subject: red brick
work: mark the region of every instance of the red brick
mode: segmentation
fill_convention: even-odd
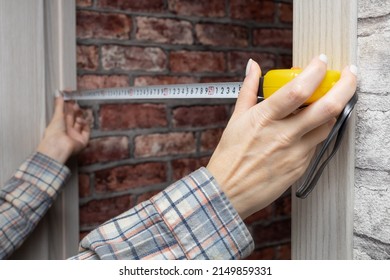
[[[166,65],[167,57],[165,53],[159,48],[151,47],[135,47],[112,45],[106,45],[102,47],[102,64],[104,69],[107,70],[118,69],[128,71],[134,70],[155,71],[160,71],[166,69]]]
[[[120,137],[104,137],[92,139],[89,142],[87,147],[81,153],[78,158],[79,165],[89,165],[95,163],[101,163],[109,161],[114,161],[127,158],[129,157],[129,147],[128,138],[124,136]]]
[[[94,126],[94,121],[95,123],[93,110],[92,108],[82,107],[81,108],[82,113],[86,120],[90,121],[90,126],[93,130]]]
[[[292,49],[292,30],[288,29],[281,29],[265,28],[261,28],[263,29],[258,29],[254,30],[253,35],[253,43],[255,46],[270,47],[276,47],[281,48]]]
[[[274,208],[274,204],[271,204],[259,211],[254,213],[248,217],[246,218],[244,222],[249,225],[260,221],[269,220],[273,218]]]
[[[121,14],[115,14],[101,13],[86,11],[78,11],[77,14],[76,34],[79,39],[97,38],[112,39],[128,39],[131,29],[131,21],[128,16]]]
[[[254,60],[259,64],[261,68],[263,73],[270,69],[275,68],[276,64],[276,56],[272,54],[267,53],[253,52],[230,52],[228,55],[228,68],[230,72],[242,73],[242,76],[244,76],[247,63],[250,58]]]
[[[224,82],[236,82],[242,80],[242,75],[238,75],[236,76],[230,77],[225,76],[209,77],[202,77],[200,80],[201,83],[207,83]]]
[[[91,195],[90,184],[90,178],[88,174],[79,174],[78,178],[79,196],[80,198],[87,197]]]
[[[217,129],[213,129],[207,130],[202,132],[201,137],[201,146],[200,150],[203,151],[213,151],[216,147],[219,142],[220,139],[224,130],[223,128],[219,128]]]
[[[87,226],[98,225],[134,207],[132,196],[127,195],[99,200],[93,200],[84,205],[81,206],[79,214],[81,226]]]
[[[137,196],[136,199],[136,204],[139,204],[149,199],[160,192],[161,191],[156,190],[155,191],[151,191],[143,193],[142,194]]]
[[[136,30],[136,39],[143,41],[148,41],[160,43],[177,44],[188,45],[193,43],[192,26],[190,22],[181,20],[171,19],[152,18],[146,17],[137,17],[136,20],[137,29]]]
[[[99,64],[98,49],[96,46],[90,46],[81,45],[77,46],[77,67],[78,69],[89,70],[97,70]]]
[[[107,88],[114,87],[125,87],[129,86],[129,78],[125,75],[82,75],[77,77],[77,86],[79,90],[88,89]]]
[[[286,244],[282,245],[281,245],[276,248],[277,252],[278,259],[281,260],[291,260],[291,243]]]
[[[195,152],[195,138],[193,133],[189,132],[172,132],[174,133],[160,134],[153,134],[137,136],[135,139],[135,157],[143,157],[158,156],[171,155],[192,153]]]
[[[141,12],[160,12],[164,10],[164,0],[150,0],[146,1],[124,0],[97,0],[97,7],[124,11]]]
[[[172,161],[173,177],[175,181],[180,179],[188,175],[201,167],[206,167],[210,159],[210,157],[204,157],[200,158],[192,158],[180,159]]]
[[[92,0],[77,0],[76,2],[76,6],[79,7],[88,7],[92,6]]]
[[[135,78],[134,83],[135,86],[157,85],[180,84],[184,84],[195,83],[199,81],[194,77],[180,76],[140,76]]]
[[[156,104],[146,104],[105,104],[101,105],[99,114],[100,126],[102,130],[122,130],[136,128],[143,128],[160,127],[167,126],[166,109],[164,105]]]
[[[288,23],[292,23],[293,21],[293,7],[292,3],[280,3],[279,6],[279,19],[281,22]]]
[[[230,5],[231,17],[235,19],[240,19],[248,21],[249,20],[253,20],[257,22],[273,22],[276,8],[275,4],[273,0],[267,1],[269,0],[258,1],[260,0],[231,0]]]
[[[279,198],[274,202],[275,204],[275,214],[276,216],[287,217],[291,217],[291,195],[286,195],[288,196],[283,196]]]
[[[247,257],[246,260],[275,260],[277,255],[276,252],[275,248],[271,247],[265,247],[267,248],[258,249],[252,252],[252,254]]]
[[[103,170],[95,172],[95,178],[96,184],[95,188],[96,192],[102,193],[107,192],[115,192],[142,187],[155,184],[162,183],[167,181],[166,174],[166,167],[164,163],[154,162],[156,163],[144,163],[133,165],[121,166],[110,169]]]
[[[287,68],[287,69],[292,67],[293,66],[292,63],[292,56],[290,55],[284,55],[280,56],[280,62],[278,66],[281,68]]]
[[[211,125],[224,125],[228,122],[229,116],[226,107],[223,105],[218,105],[216,106],[199,106],[179,107],[173,110],[173,123],[175,127],[179,127],[188,126],[195,127]]]
[[[200,43],[204,45],[220,46],[248,47],[248,40],[249,36],[247,28],[239,26],[223,24],[197,24],[195,27],[196,35]]]
[[[79,234],[79,241],[80,241],[91,232],[87,231],[81,231]]]
[[[289,240],[291,239],[291,219],[286,219],[288,220],[276,221],[265,225],[261,224],[253,225],[252,237],[253,237],[255,244],[266,244],[274,242],[279,242]]]
[[[225,16],[225,2],[218,0],[199,0],[195,1],[191,0],[168,0],[168,6],[170,11],[176,14],[189,16],[212,17],[221,17]]]
[[[171,71],[176,72],[190,72],[188,73],[197,72],[224,72],[226,68],[226,64],[223,52],[217,52],[181,51],[177,51],[170,54],[170,67]]]

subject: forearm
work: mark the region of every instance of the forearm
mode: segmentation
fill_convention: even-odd
[[[74,259],[241,259],[249,255],[253,249],[253,241],[246,227],[243,222],[219,188],[214,179],[205,168],[201,168],[190,175],[175,183],[149,200],[144,202],[97,228],[84,238],[80,245],[80,254]]]
[[[8,257],[13,251],[19,247],[35,227],[51,205],[57,195],[60,188],[64,183],[70,172],[68,168],[46,156],[37,152],[32,157],[25,161],[10,180],[0,189],[0,259]]]

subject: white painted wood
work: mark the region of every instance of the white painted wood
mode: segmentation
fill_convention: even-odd
[[[293,187],[292,210],[292,259],[352,259],[353,221],[354,158],[354,141],[355,137],[354,128],[354,116],[352,116],[344,141],[338,152],[324,172],[314,191],[304,200],[295,197],[296,186]],[[341,69],[345,66],[352,63],[356,64],[357,38],[356,30],[357,26],[357,0],[294,0],[293,37],[293,65],[304,67],[314,56],[324,53],[328,55],[330,69]]]
[[[53,106],[53,88],[68,87],[75,88],[76,84],[75,37],[75,2],[67,0],[13,0],[11,1],[0,1],[0,142],[0,184],[4,183],[27,157],[33,153],[42,135],[47,122],[50,118]],[[73,179],[70,186],[66,188],[51,212],[51,218],[47,217],[42,221],[26,243],[13,257],[17,259],[61,259],[72,254],[77,250],[78,232],[78,207],[77,180]]]
[[[44,0],[45,18],[45,30],[46,38],[45,42],[46,66],[46,106],[48,115],[47,119],[50,120],[53,110],[53,92],[57,89],[76,89],[76,53],[75,0]],[[49,218],[49,239],[51,245],[49,249],[49,259],[65,259],[77,253],[79,238],[79,217],[77,167],[75,160],[71,160],[67,165],[71,168],[73,174],[59,197],[48,214]]]
[[[0,1],[0,119],[0,183],[4,183],[31,152],[35,149],[45,127],[44,113],[45,109],[45,100],[44,67],[38,67],[44,61],[43,36],[43,0],[37,0],[31,1],[18,0],[14,1]]]

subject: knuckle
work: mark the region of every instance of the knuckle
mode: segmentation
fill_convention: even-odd
[[[258,124],[261,126],[259,127],[264,127],[270,124],[272,121],[271,113],[265,108],[260,109],[262,110],[257,110],[257,114],[253,115],[255,114],[252,115],[252,120],[253,124]]]
[[[294,137],[291,135],[285,132],[282,132],[278,134],[278,141],[282,148],[285,148],[291,146],[291,145],[294,141]]]
[[[288,92],[288,99],[295,103],[303,102],[306,98],[303,85],[300,83],[294,83]]]

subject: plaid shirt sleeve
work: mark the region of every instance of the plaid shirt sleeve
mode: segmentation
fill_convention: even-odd
[[[252,252],[254,245],[252,238],[245,225],[225,195],[220,189],[216,182],[206,168],[202,168],[170,186],[155,196],[105,223],[93,231],[81,241],[79,254],[71,259],[243,259]]]
[[[70,173],[69,169],[65,166],[40,153],[36,153],[24,162],[13,176],[0,190],[0,259],[8,258],[13,251],[19,247],[35,227],[51,205],[58,193],[59,189],[63,184]]]

